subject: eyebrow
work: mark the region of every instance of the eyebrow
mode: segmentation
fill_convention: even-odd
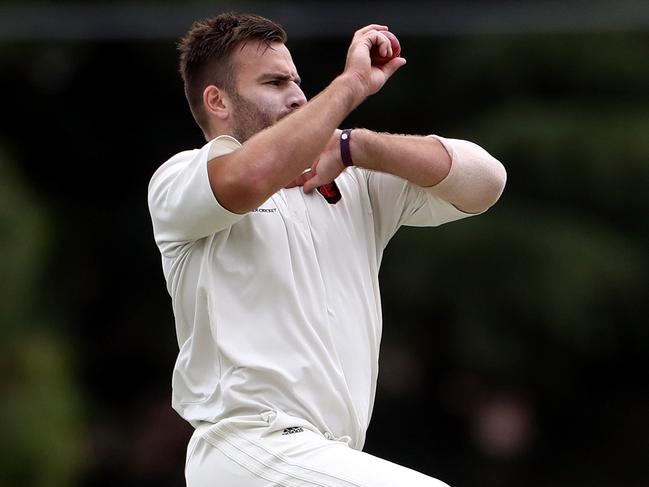
[[[301,79],[297,74],[294,78],[293,76],[280,73],[266,73],[259,76],[259,81],[266,80],[274,79],[285,81],[295,81],[296,84],[299,85],[301,84]]]

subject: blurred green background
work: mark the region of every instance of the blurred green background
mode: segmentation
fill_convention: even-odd
[[[649,326],[649,220],[649,9],[646,2],[490,2],[353,3],[321,2],[211,3],[131,2],[74,4],[25,2],[0,6],[0,251],[0,422],[0,486],[182,486],[185,448],[191,429],[170,408],[170,377],[177,350],[172,314],[146,207],[147,183],[155,168],[174,153],[204,143],[186,107],[176,67],[175,41],[193,20],[228,9],[259,12],[283,23],[307,96],[314,96],[343,68],[346,49],[354,29],[371,22],[387,23],[399,37],[408,63],[381,91],[352,113],[344,125],[401,133],[433,133],[477,142],[506,164],[509,183],[500,202],[485,215],[434,229],[402,229],[387,248],[381,273],[384,329],[378,396],[365,450],[460,486],[505,487],[649,487]]]

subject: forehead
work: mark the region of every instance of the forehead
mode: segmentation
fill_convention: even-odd
[[[241,48],[235,50],[233,57],[234,65],[236,70],[237,78],[242,81],[249,78],[258,76],[266,72],[271,72],[285,75],[293,77],[297,77],[297,70],[287,47],[281,43],[271,43],[269,47],[265,42],[257,41],[250,41]]]

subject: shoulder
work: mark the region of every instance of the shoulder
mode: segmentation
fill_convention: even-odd
[[[161,172],[170,167],[175,166],[186,164],[193,160],[200,151],[200,149],[191,149],[182,151],[174,155],[160,165],[153,175],[154,178]]]
[[[199,149],[197,148],[179,152],[160,165],[153,174],[150,181],[149,188],[158,181],[172,175],[176,174],[184,168],[194,164],[198,164],[202,162],[206,164],[208,160],[227,154],[241,147],[240,143],[232,137],[225,135],[214,138],[209,141]]]
[[[180,170],[194,160],[200,151],[199,149],[192,149],[179,152],[160,165],[151,177],[148,188],[150,192],[153,187],[160,183]]]

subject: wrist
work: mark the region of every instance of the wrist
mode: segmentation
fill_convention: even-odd
[[[347,73],[343,73],[333,80],[333,84],[340,87],[343,90],[350,95],[350,102],[353,109],[360,105],[366,97],[366,90],[360,79],[356,76]]]
[[[343,130],[339,136],[340,152],[340,158],[344,167],[355,166],[373,170],[380,170],[375,159],[377,159],[376,154],[372,155],[371,150],[372,144],[376,144],[377,134],[367,129],[361,128]]]
[[[367,169],[375,169],[368,154],[368,144],[374,135],[374,132],[363,128],[354,128],[352,132],[349,135],[348,145],[349,153],[353,166],[360,167]],[[341,139],[341,150],[343,141]]]
[[[354,163],[351,154],[351,141],[352,129],[344,129],[340,134],[339,138],[340,158],[342,163],[345,168],[354,165]]]

